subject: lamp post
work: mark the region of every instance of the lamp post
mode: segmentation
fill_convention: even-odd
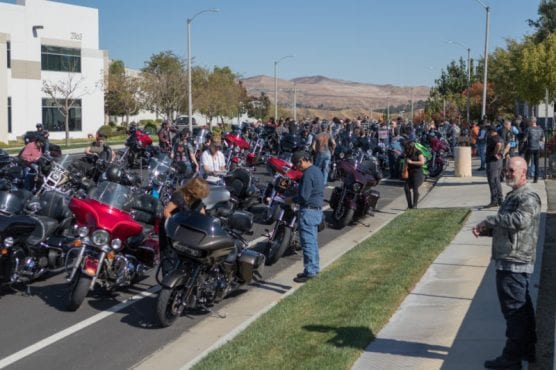
[[[210,12],[219,12],[219,9],[215,8],[207,9],[201,11],[197,13],[192,17],[187,19],[187,35],[188,57],[188,111],[189,129],[192,136],[193,132],[193,127],[192,120],[193,122],[192,113],[192,88],[191,65],[191,23],[194,19],[194,18],[203,13]]]
[[[277,74],[277,64],[284,59],[288,58],[292,58],[295,56],[291,55],[287,55],[282,57],[275,61],[274,62],[274,70],[275,98],[275,111],[274,118],[276,122],[278,119],[277,114],[278,116],[278,109],[277,107],[278,101]]]
[[[467,50],[467,87],[466,100],[467,98],[466,107],[466,116],[467,124],[471,123],[470,122],[470,80],[471,76],[470,55],[470,48],[459,42],[455,41],[449,41],[450,44],[452,44],[460,46]]]
[[[483,1],[479,0],[475,0],[482,6],[483,6],[486,12],[486,27],[485,34],[484,57],[484,61],[485,59],[484,65],[483,84],[482,107],[482,113],[481,120],[486,114],[486,103],[487,87],[488,65],[488,39],[489,31],[490,11],[490,7],[486,5]]]

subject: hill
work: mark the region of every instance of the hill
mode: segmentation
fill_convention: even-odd
[[[317,115],[324,117],[335,115],[340,116],[351,116],[366,114],[379,109],[385,109],[388,103],[393,107],[405,104],[409,104],[413,97],[414,103],[427,99],[430,88],[426,86],[402,87],[391,85],[384,85],[370,84],[333,79],[322,76],[309,76],[288,80],[278,79],[278,103],[281,108],[291,107],[293,100],[293,91],[296,90],[296,96],[298,115]],[[259,96],[262,91],[274,102],[274,77],[260,75],[247,78],[241,80],[249,95]]]

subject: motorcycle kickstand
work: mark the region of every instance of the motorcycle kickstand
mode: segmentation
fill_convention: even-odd
[[[205,310],[209,313],[210,313],[212,317],[220,318],[221,319],[225,319],[227,316],[227,314],[222,314],[218,311],[214,311],[211,309],[205,306],[201,306],[201,308]]]

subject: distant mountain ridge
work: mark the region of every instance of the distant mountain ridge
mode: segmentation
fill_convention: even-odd
[[[331,110],[366,111],[384,109],[388,103],[392,106],[407,104],[413,99],[414,102],[428,99],[430,88],[426,86],[405,86],[383,85],[363,83],[329,78],[321,75],[300,77],[289,80],[278,79],[278,106],[290,107],[292,103],[294,87],[297,92],[296,99],[298,107]],[[266,75],[259,75],[241,79],[242,84],[246,88],[249,95],[259,96],[262,91],[274,102],[274,78]]]

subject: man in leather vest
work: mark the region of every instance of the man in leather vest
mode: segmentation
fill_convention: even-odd
[[[496,287],[502,313],[506,321],[506,343],[501,356],[485,362],[485,367],[491,369],[521,369],[521,360],[532,362],[535,360],[536,331],[534,310],[529,292],[529,279],[534,270],[534,266],[539,229],[541,206],[540,197],[527,185],[527,164],[522,157],[514,157],[509,159],[506,169],[506,184],[513,189],[506,197],[496,215],[489,216],[472,230],[475,236],[485,236],[492,235],[492,259],[495,263],[496,273]]]

